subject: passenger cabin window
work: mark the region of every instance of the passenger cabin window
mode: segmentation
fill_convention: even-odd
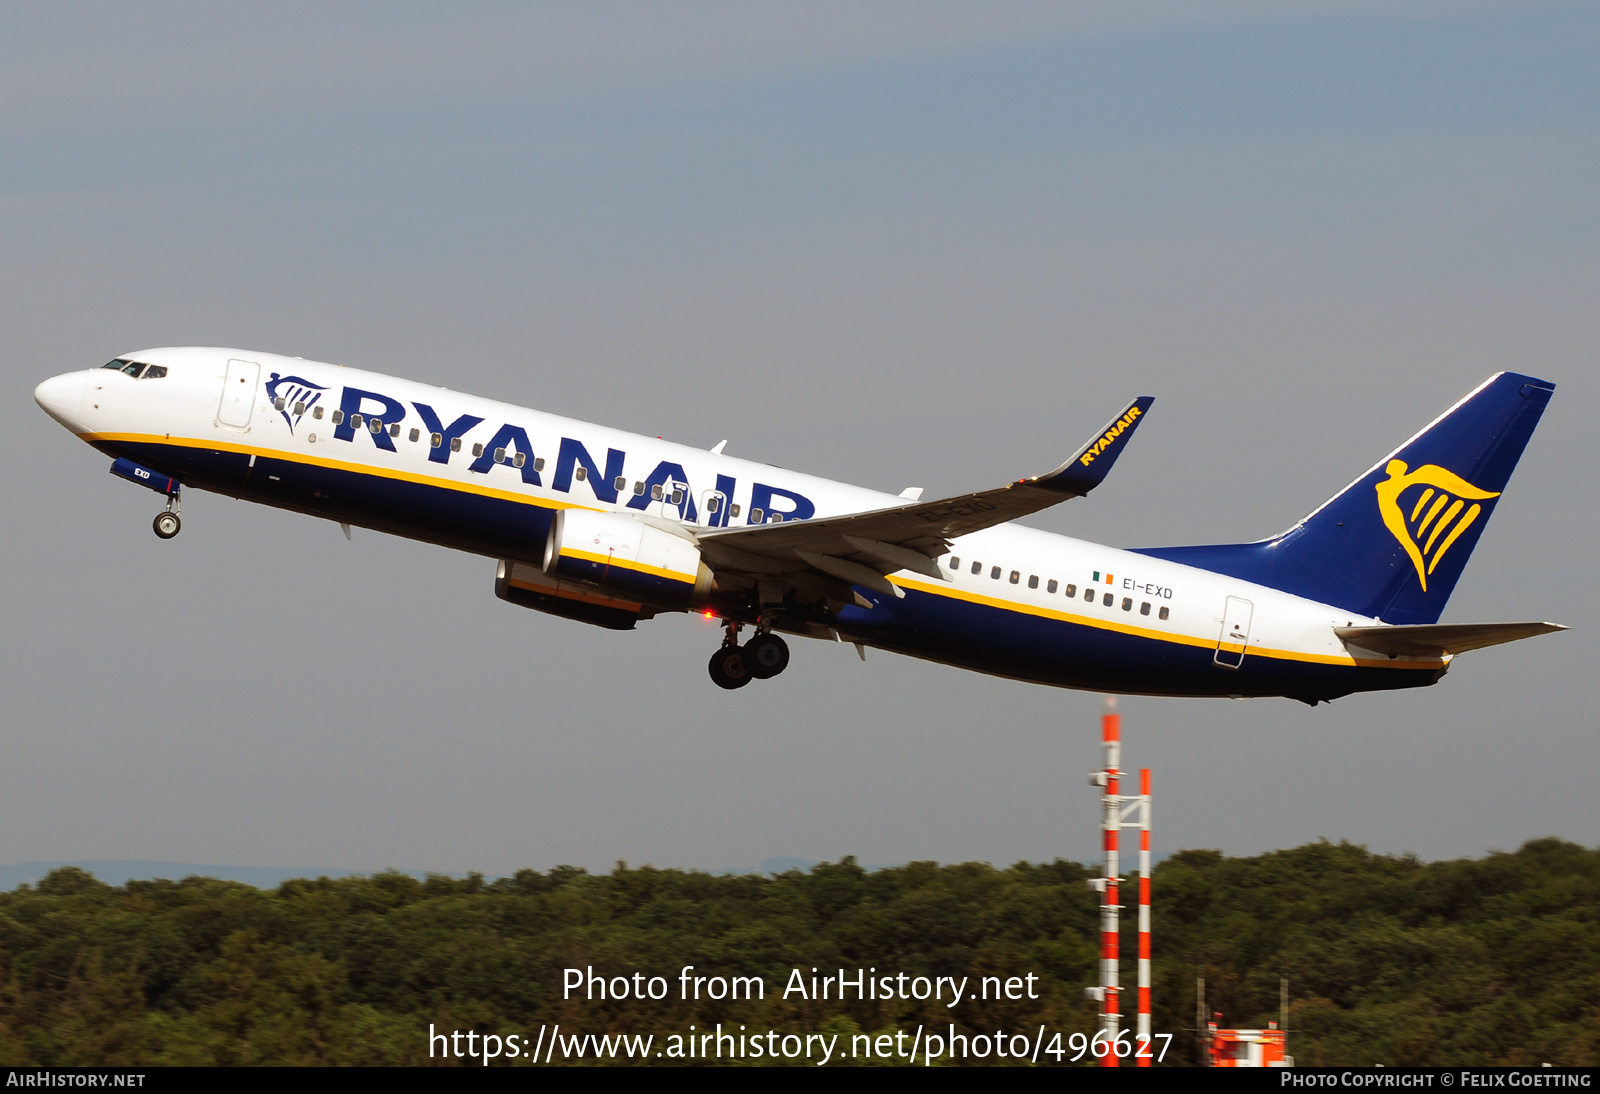
[[[1142,602],[1140,608],[1140,614],[1143,616],[1149,616],[1151,609],[1151,604],[1148,602]]]
[[[483,452],[484,446],[482,443],[474,443],[472,450],[472,455],[475,457],[481,457]]]
[[[167,376],[168,372],[166,366],[150,365],[140,377],[142,379],[148,379],[163,378]]]
[[[633,491],[634,495],[639,496],[644,495],[646,488],[646,484],[641,480],[634,483]]]
[[[324,413],[324,409],[322,406],[313,407],[312,415],[315,420],[321,420]]]
[[[371,419],[368,424],[369,431],[375,435],[384,432],[385,427],[383,421],[376,419]]]
[[[1011,571],[1009,577],[1009,583],[1014,584],[1019,584],[1020,580],[1020,571]]]
[[[331,420],[332,424],[337,425],[341,424],[344,419],[344,411],[335,409],[331,416]],[[359,424],[358,422],[354,424]]]
[[[1055,579],[1050,579],[1047,584],[1047,592],[1053,594],[1057,592],[1058,586],[1058,581]]]
[[[998,565],[991,568],[990,577],[994,580],[999,580],[1003,571]]]
[[[1075,584],[1067,584],[1064,590],[1064,595],[1069,598],[1075,598],[1077,594],[1077,588]]]
[[[1031,589],[1037,589],[1039,585],[1039,579],[1037,575],[1030,575],[1028,583],[1028,587]]]
[[[970,571],[974,575],[979,575],[982,571],[982,563],[978,561],[974,561],[971,565]]]
[[[1167,606],[1163,606],[1159,609],[1158,618],[1164,621],[1169,619],[1169,609]]]
[[[1121,608],[1125,611],[1131,611],[1133,603],[1132,598],[1123,598]]]
[[[1084,599],[1089,602],[1093,602],[1096,598],[1095,590],[1091,587],[1086,587],[1084,591]]]
[[[493,455],[494,462],[498,463],[502,463],[506,462],[506,448],[499,447],[494,450]]]
[[[430,434],[430,447],[435,448],[443,447],[443,438],[442,433],[434,432]]]
[[[655,501],[662,501],[664,494],[663,489],[661,485],[657,484],[651,488],[651,498]]]
[[[545,464],[545,460],[542,458],[536,458],[534,462],[534,467],[535,471],[543,471]]]
[[[706,510],[708,514],[714,514],[718,512],[720,508],[720,498],[715,495],[711,495],[706,500]]]
[[[753,508],[750,512],[749,519],[751,524],[763,524],[764,512],[761,508]]]
[[[392,423],[389,428],[390,437],[399,438],[401,431],[401,426],[397,423]],[[414,441],[416,432],[414,429],[412,432]]]
[[[1104,593],[1102,601],[1102,605],[1106,607],[1111,607],[1114,603],[1114,596],[1110,593]]]
[[[730,518],[736,518],[740,515],[741,507],[738,503],[733,503],[729,507]]]
[[[681,505],[683,501],[683,491],[680,489],[675,489],[670,496],[670,502],[674,505]]]
[[[952,555],[949,559],[948,564],[949,568],[953,571],[959,570],[960,566],[960,558]]]
[[[769,518],[769,523],[780,524],[783,522],[784,518],[783,514],[779,513],[772,513]]]
[[[512,462],[515,467],[521,468],[525,465],[526,459],[525,453],[517,452]]]
[[[280,396],[273,401],[274,410],[282,411],[285,409],[287,404],[286,397]]]
[[[358,429],[362,428],[363,422],[363,417],[358,413],[349,416],[349,422],[352,429]]]
[[[614,490],[621,491],[627,488],[627,480],[622,476],[618,476],[613,483]]]
[[[420,429],[413,427],[408,433],[410,443],[415,443],[419,441],[420,435]]]
[[[460,437],[451,438],[450,447],[451,452],[461,452],[462,442]]]
[[[574,472],[575,480],[581,482],[586,481],[587,472],[587,468],[582,466],[577,466]]]

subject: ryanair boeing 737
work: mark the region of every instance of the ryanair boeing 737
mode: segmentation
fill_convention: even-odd
[[[167,348],[135,353],[40,383],[34,397],[53,418],[112,460],[111,472],[166,496],[154,533],[166,540],[178,534],[184,485],[401,536],[497,559],[496,596],[517,605],[618,630],[663,612],[699,612],[722,619],[727,635],[709,663],[712,680],[729,690],[782,673],[790,657],[782,633],[870,646],[1018,680],[1110,692],[1188,696],[1286,696],[1313,704],[1354,692],[1432,685],[1458,653],[1564,628],[1548,623],[1439,624],[1442,611],[1554,389],[1529,375],[1497,373],[1287,532],[1255,543],[1120,550],[1031,529],[1014,522],[1099,486],[1147,415],[1153,399],[1136,398],[1058,469],[988,490],[926,502],[915,489],[895,497],[707,451],[354,369],[274,355],[215,348]]]

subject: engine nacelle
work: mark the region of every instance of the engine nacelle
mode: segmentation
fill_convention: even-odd
[[[551,578],[579,582],[611,594],[622,594],[649,604],[670,608],[683,608],[703,600],[712,590],[713,572],[703,563],[698,545],[684,536],[627,515],[572,508],[557,512],[546,547],[543,572]]]
[[[499,564],[495,587],[496,597],[519,606],[616,630],[632,629],[639,620],[652,618],[654,610],[636,601],[606,595],[588,585],[549,577],[540,567],[520,562],[502,560]]]

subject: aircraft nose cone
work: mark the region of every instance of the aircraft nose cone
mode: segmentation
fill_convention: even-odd
[[[81,416],[81,407],[87,383],[84,373],[77,372],[55,376],[46,380],[37,386],[34,393],[35,400],[43,410],[60,423],[70,429],[75,429]]]

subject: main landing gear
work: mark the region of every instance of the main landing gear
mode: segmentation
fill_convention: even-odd
[[[176,496],[169,496],[166,509],[155,516],[152,527],[156,536],[164,540],[168,540],[176,536],[181,529],[180,510]]]
[[[752,679],[767,679],[782,673],[789,663],[790,653],[786,642],[776,634],[761,630],[748,642],[741,646],[737,642],[739,624],[728,620],[726,637],[723,645],[712,657],[709,664],[710,677],[720,687],[730,690],[742,687]]]

